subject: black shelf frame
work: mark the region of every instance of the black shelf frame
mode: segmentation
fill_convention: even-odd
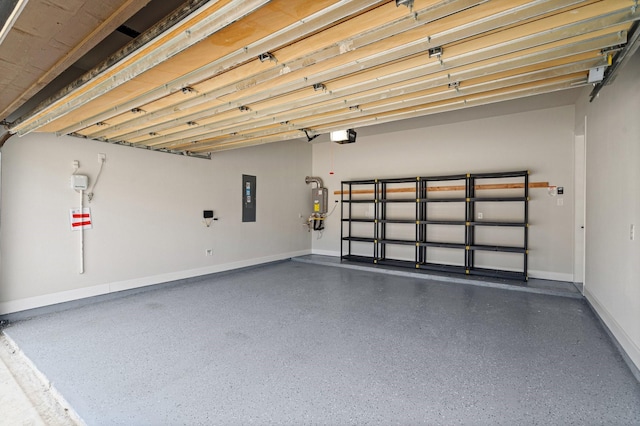
[[[341,259],[352,261],[435,271],[521,280],[528,281],[529,171],[509,171],[511,172],[473,173],[439,176],[416,177],[343,181],[341,189]],[[475,219],[478,204],[487,202],[496,203],[523,203],[523,216],[516,221],[483,221]],[[523,232],[522,245],[512,246],[476,243],[476,231],[477,227],[510,228],[521,228]],[[478,251],[510,253],[522,255],[522,269],[518,271],[476,266],[476,255]],[[497,180],[505,179],[512,184],[514,179],[520,180],[522,191],[517,196],[481,196],[476,193],[476,186],[486,179]],[[428,203],[459,203],[464,211],[464,220],[433,219],[428,216]],[[464,251],[464,263],[459,265],[442,264],[428,261],[427,253],[433,247]],[[435,241],[430,239],[430,226],[464,226],[464,242]],[[464,197],[444,197],[430,194],[429,184],[435,183],[464,182]],[[415,226],[415,236],[414,240],[387,238],[387,224],[406,224]],[[411,219],[390,217],[387,206],[394,203],[415,203],[415,217]],[[413,261],[387,257],[387,249],[391,245],[416,247]],[[389,196],[389,184],[403,184],[415,185],[414,198],[396,198]],[[373,205],[373,218],[353,216],[353,205],[367,203]],[[352,242],[372,244],[372,256],[354,255]],[[372,224],[371,230],[366,237],[353,235],[353,223],[367,223]],[[369,190],[365,197],[353,193],[359,189]]]

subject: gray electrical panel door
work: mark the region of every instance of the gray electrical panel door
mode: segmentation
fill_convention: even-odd
[[[242,187],[243,195],[242,222],[256,222],[256,176],[247,175],[243,175],[242,178],[243,183]]]

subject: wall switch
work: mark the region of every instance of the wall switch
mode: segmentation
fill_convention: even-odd
[[[106,162],[106,154],[104,153],[99,153],[98,156],[99,164]]]
[[[207,257],[208,256],[212,256],[213,254],[213,250],[211,249],[206,249],[205,253]]]
[[[478,212],[477,214],[477,218],[479,219],[483,219],[483,214],[482,212]]]
[[[557,201],[557,206],[563,206],[563,198],[558,198]]]
[[[630,226],[630,239],[632,242],[635,238],[635,226],[636,225],[632,224]]]

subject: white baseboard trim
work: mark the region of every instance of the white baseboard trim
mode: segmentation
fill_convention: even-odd
[[[311,249],[263,257],[216,265],[191,270],[179,271],[157,275],[103,284],[60,292],[10,301],[0,302],[0,315],[4,315],[82,299],[127,290],[206,275],[288,259],[292,257],[302,256],[311,254]]]
[[[339,251],[335,251],[321,250],[313,249],[310,254],[321,255],[336,257],[340,257],[340,253]]]
[[[573,282],[573,278],[574,278],[573,274],[567,273],[552,272],[546,271],[533,270],[529,270],[528,273],[529,278],[541,279],[558,281]]]
[[[634,374],[640,382],[640,346],[634,342],[606,308],[602,305],[596,297],[585,287],[584,291],[584,295],[591,306],[602,322],[608,329],[613,338],[616,340],[619,346],[628,359],[636,368]]]
[[[559,281],[573,282],[573,274],[553,272],[534,270],[529,270],[528,273],[529,277],[532,278]],[[311,254],[339,257],[341,253],[338,251],[333,251],[313,249]]]

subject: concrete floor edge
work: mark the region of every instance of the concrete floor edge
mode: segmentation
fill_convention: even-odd
[[[44,424],[54,426],[80,426],[87,425],[84,421],[66,400],[64,397],[32,361],[18,346],[12,338],[0,330],[0,361],[14,378],[14,384],[5,384],[11,393],[22,393],[27,398],[22,403],[23,407],[12,407],[13,412],[17,411],[29,417],[20,419],[21,424]]]

